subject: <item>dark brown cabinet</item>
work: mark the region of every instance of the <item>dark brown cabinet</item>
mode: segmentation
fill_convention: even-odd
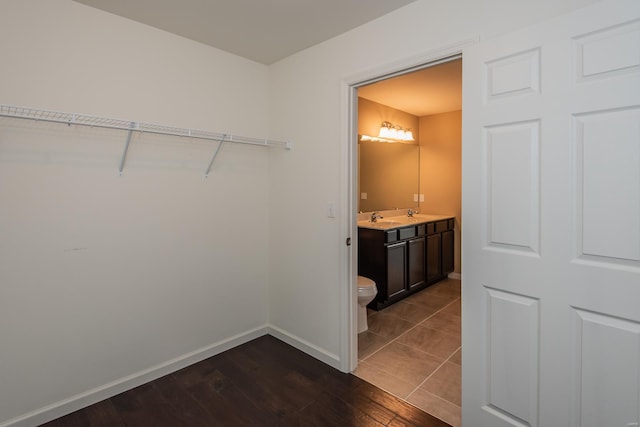
[[[431,284],[441,278],[442,274],[442,265],[441,260],[442,244],[441,233],[433,234],[426,237],[426,281]]]
[[[425,283],[425,237],[420,237],[408,241],[407,243],[408,261],[407,259],[408,287],[409,289],[413,289]]]
[[[454,271],[454,230],[447,230],[442,233],[442,273],[446,274],[450,273]]]
[[[358,274],[372,279],[376,284],[378,291],[376,298],[369,304],[370,308],[378,310],[387,306],[446,277],[449,272],[453,271],[454,253],[453,227],[455,221],[451,218],[440,221],[430,222],[384,230],[368,228],[358,228]]]
[[[393,298],[406,292],[406,271],[405,266],[406,262],[407,246],[406,242],[402,242],[386,246],[387,264],[387,294],[389,298]]]

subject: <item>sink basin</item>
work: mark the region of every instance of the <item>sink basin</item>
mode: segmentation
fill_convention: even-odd
[[[399,216],[390,218],[387,220],[401,224],[411,224],[422,223],[437,220],[442,218],[440,216],[432,215],[416,214],[412,217],[405,216]]]
[[[407,223],[422,223],[430,220],[429,219],[429,218],[428,218],[416,216],[412,217],[407,217],[403,220]]]
[[[363,220],[358,222],[358,226],[361,227],[377,229],[387,229],[403,225],[403,223],[398,221],[388,220],[379,220],[375,222],[371,222],[370,220]]]
[[[379,219],[377,222],[372,222],[371,225],[378,225],[382,227],[394,226],[398,225],[402,225],[403,223],[398,221],[384,220],[380,221]]]

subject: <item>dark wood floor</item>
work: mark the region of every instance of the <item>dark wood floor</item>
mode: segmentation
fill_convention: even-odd
[[[400,426],[449,427],[449,425],[350,374],[345,374],[328,366],[271,336],[264,336],[191,366],[48,423],[46,427],[73,426],[359,426]]]

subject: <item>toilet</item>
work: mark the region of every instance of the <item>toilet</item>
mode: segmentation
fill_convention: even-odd
[[[364,276],[357,276],[358,296],[358,333],[366,332],[368,328],[367,321],[367,304],[371,302],[377,294],[377,289],[374,281]]]

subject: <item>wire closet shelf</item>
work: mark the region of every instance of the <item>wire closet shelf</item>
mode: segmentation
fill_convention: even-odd
[[[125,159],[130,142],[132,133],[136,132],[183,137],[204,140],[217,141],[219,144],[205,174],[207,176],[221,145],[228,142],[273,147],[290,150],[292,146],[290,142],[233,135],[202,130],[198,130],[132,121],[64,112],[49,111],[31,108],[0,104],[0,117],[14,118],[73,125],[122,130],[128,132],[125,148],[119,170],[122,174]]]

